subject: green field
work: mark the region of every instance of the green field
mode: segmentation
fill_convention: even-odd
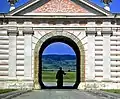
[[[56,82],[56,72],[58,71],[42,71],[42,81],[45,82]],[[66,75],[64,75],[64,80],[63,78],[64,82],[75,82],[76,78],[76,72],[66,72]]]

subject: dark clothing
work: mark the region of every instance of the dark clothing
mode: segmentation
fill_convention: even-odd
[[[67,74],[62,70],[59,70],[56,75],[57,82],[57,86],[58,88],[62,88],[63,84],[63,75]]]

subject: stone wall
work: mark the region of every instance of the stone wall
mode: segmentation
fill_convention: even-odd
[[[37,21],[35,24],[35,19],[33,20],[24,20],[23,23],[18,23],[18,19],[17,22],[9,22],[9,25],[17,24],[17,26],[15,27],[5,28],[0,29],[0,81],[1,85],[5,86],[1,88],[8,88],[6,84],[6,83],[10,82],[12,83],[17,85],[18,82],[22,80],[29,79],[27,83],[30,81],[31,86],[33,85],[33,81],[34,81],[39,78],[35,78],[35,68],[38,68],[38,63],[36,66],[35,64],[36,60],[35,59],[35,51],[36,53],[35,47],[39,44],[38,49],[41,45],[46,39],[56,35],[62,35],[70,38],[77,43],[78,47],[80,48],[81,54],[81,66],[80,64],[81,72],[81,77],[82,81],[80,84],[80,86],[84,85],[84,88],[89,88],[86,86],[89,86],[98,85],[100,89],[104,88],[99,86],[102,83],[109,87],[104,87],[105,88],[112,88],[111,83],[114,85],[114,88],[119,88],[120,76],[120,53],[120,39],[119,41],[120,36],[120,32],[118,28],[111,28],[112,26],[110,20],[104,20],[104,22],[97,24],[96,20],[83,20],[69,19],[63,20],[65,19],[55,20],[40,20],[36,19]],[[92,83],[88,83],[88,81],[92,81]],[[11,82],[11,80],[15,81]],[[39,51],[39,49],[36,50]],[[85,81],[86,83],[83,82]]]

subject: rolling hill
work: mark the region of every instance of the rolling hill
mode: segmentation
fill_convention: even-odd
[[[65,70],[75,70],[76,68],[76,56],[74,55],[60,55],[54,54],[51,54],[47,55],[42,55],[42,68],[45,69],[50,69],[55,70],[60,68],[58,67],[61,67]]]

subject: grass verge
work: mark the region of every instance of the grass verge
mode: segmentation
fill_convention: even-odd
[[[107,90],[103,90],[101,91],[106,91],[107,92],[120,94],[120,89],[107,89],[109,90],[105,89]]]
[[[0,89],[0,94],[6,93],[18,90],[16,89]]]

